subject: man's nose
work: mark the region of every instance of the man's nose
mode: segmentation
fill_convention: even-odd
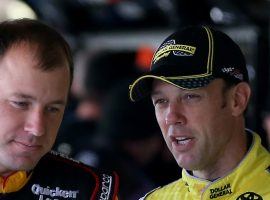
[[[31,134],[35,135],[36,136],[42,136],[45,132],[45,114],[42,109],[37,108],[32,110],[31,110],[28,115],[26,121],[25,127],[24,129]]]
[[[167,111],[165,118],[165,121],[167,125],[172,125],[179,124],[183,125],[186,124],[187,120],[182,107],[179,103],[171,103],[168,108]]]

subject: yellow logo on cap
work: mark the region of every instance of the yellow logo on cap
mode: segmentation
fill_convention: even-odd
[[[171,44],[172,43],[174,43],[174,39],[173,41],[170,41],[170,44],[166,44],[165,44],[158,50],[154,56],[153,61],[153,63],[157,62],[159,60],[164,57],[167,57],[172,51],[175,56],[193,56],[196,50],[196,47],[187,45],[175,44]]]

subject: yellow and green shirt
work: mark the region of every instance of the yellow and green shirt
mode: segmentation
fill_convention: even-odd
[[[253,140],[250,149],[246,155],[236,168],[232,170],[229,174],[212,182],[200,179],[190,175],[186,170],[182,169],[182,178],[165,186],[157,188],[144,196],[140,200],[207,200],[211,199],[216,200],[246,200],[244,199],[253,200],[270,200],[270,154],[261,144],[261,138],[256,134],[252,132]]]

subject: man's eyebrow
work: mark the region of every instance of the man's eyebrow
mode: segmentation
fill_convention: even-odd
[[[33,100],[34,101],[38,99],[30,95],[21,93],[15,93],[11,95],[14,97],[30,100]],[[65,105],[68,103],[64,100],[55,100],[48,103],[51,104],[56,104],[61,105]]]
[[[21,93],[14,93],[10,96],[26,99],[30,99],[34,100],[37,99],[33,97],[33,96]]]
[[[66,101],[60,100],[56,100],[49,103],[52,104],[56,104],[65,106],[67,103]]]

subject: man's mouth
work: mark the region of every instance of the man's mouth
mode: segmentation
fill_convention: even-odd
[[[22,148],[29,150],[36,150],[40,148],[41,146],[41,145],[34,143],[30,143],[22,141],[14,140],[13,142]]]
[[[175,141],[178,143],[176,144],[185,145],[192,140],[191,138],[187,137],[177,137],[176,136]]]

